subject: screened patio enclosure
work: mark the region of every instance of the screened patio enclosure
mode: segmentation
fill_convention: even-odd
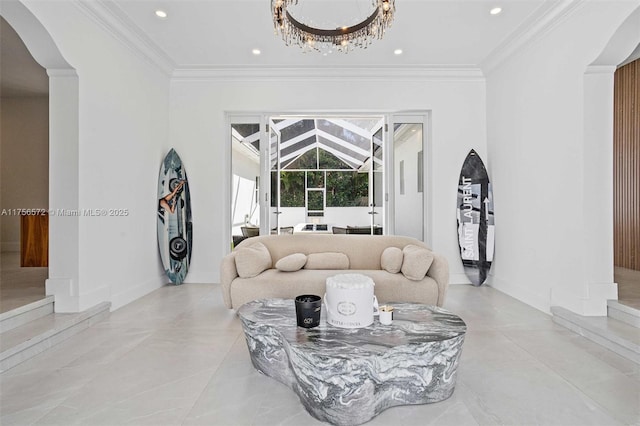
[[[263,218],[268,221],[268,230],[272,233],[314,232],[319,233],[382,233],[383,216],[382,205],[383,183],[383,117],[332,118],[270,117],[268,121],[268,147],[261,147],[258,124],[232,124],[233,148],[234,189],[232,214],[233,220],[233,235],[248,235],[247,227],[260,227],[260,218],[255,212],[260,209],[259,198],[260,155],[268,154],[269,182],[269,195]],[[247,170],[250,164],[256,165],[253,175]]]
[[[423,171],[424,126],[427,117],[423,115],[288,116],[266,115],[243,117],[230,117],[232,190],[231,195],[231,219],[233,240],[236,244],[244,238],[261,234],[304,233],[391,234],[398,230],[403,234],[424,240],[426,225],[423,190],[428,179]]]

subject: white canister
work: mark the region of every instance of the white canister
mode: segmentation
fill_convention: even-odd
[[[326,279],[326,292],[324,298],[327,316],[327,322],[334,326],[344,328],[358,328],[365,327],[372,324],[374,315],[378,313],[378,303],[374,293],[374,282],[370,277],[360,274],[339,274]]]

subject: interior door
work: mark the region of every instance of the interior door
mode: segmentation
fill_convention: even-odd
[[[370,186],[370,195],[369,197],[370,203],[371,234],[382,234],[387,233],[383,226],[385,219],[384,209],[385,203],[385,195],[384,168],[384,150],[385,128],[385,120],[383,117],[375,126],[372,130],[372,134],[371,153],[372,165],[369,178]]]
[[[257,235],[259,227],[262,222],[261,216],[259,186],[261,171],[261,157],[262,148],[260,126],[260,117],[250,116],[235,116],[229,118],[231,170],[231,186],[229,194],[230,205],[228,222],[230,226],[231,243],[230,247],[234,247],[245,238]]]
[[[269,195],[266,197],[270,200],[268,212],[268,220],[262,230],[262,234],[277,233],[280,229],[281,201],[281,184],[280,180],[281,176],[280,146],[281,134],[274,122],[270,118],[268,126],[269,142],[268,146],[269,150],[268,156],[269,160]]]

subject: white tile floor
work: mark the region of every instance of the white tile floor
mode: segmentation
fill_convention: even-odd
[[[189,284],[181,286],[167,286],[111,314],[109,318],[40,355],[0,375],[0,425],[298,425],[321,424],[307,414],[294,393],[283,385],[256,372],[251,365],[239,322],[234,313],[223,308],[218,285]],[[640,366],[629,361],[553,323],[550,317],[489,287],[451,286],[445,307],[459,314],[468,325],[456,390],[450,399],[437,404],[390,408],[368,424],[375,425],[474,425],[497,424],[520,425],[599,425],[640,424]]]
[[[45,282],[48,275],[48,268],[44,267],[20,267],[20,252],[0,252],[0,313],[6,312],[36,301],[43,299],[45,296]]]

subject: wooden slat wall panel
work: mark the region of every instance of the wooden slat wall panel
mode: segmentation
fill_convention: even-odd
[[[618,69],[615,74],[614,93],[614,262],[615,266],[636,270],[640,270],[640,95],[640,60],[636,60]]]

